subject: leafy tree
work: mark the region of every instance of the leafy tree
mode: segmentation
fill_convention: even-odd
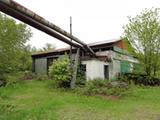
[[[136,56],[139,60],[142,67],[143,65],[143,72],[144,70],[146,74],[150,76],[151,75],[157,75],[160,70],[160,22],[159,9],[145,9],[141,14],[136,16],[137,17],[129,17],[129,23],[125,26],[124,27],[124,36],[131,44],[135,49],[136,50],[135,53]]]
[[[19,58],[20,58],[22,54],[22,50],[24,53],[25,44],[29,39],[32,35],[31,30],[24,24],[20,23],[16,23],[16,21],[10,18],[5,15],[0,13],[0,57],[0,74],[4,74],[7,73],[12,72],[19,69]]]
[[[20,52],[19,50],[19,55],[17,57],[19,58],[17,59],[19,62],[18,67],[17,65],[18,70],[23,71],[27,70],[30,71],[32,70],[32,60],[31,56],[33,48],[29,45],[28,45],[24,46],[24,47]]]
[[[52,44],[48,43],[47,43],[43,46],[45,47],[39,48],[33,47],[31,48],[31,52],[34,53],[42,52],[54,50],[56,49],[56,46]]]
[[[45,51],[54,50],[56,48],[53,44],[47,43],[45,45],[40,51]]]

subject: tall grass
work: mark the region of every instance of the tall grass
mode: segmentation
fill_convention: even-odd
[[[119,99],[114,99],[97,97],[81,95],[69,91],[61,90],[52,87],[53,85],[53,81],[22,81],[24,82],[18,83],[14,86],[0,87],[0,120],[158,120],[160,117],[160,87],[137,87],[133,86],[132,88],[127,91],[128,92],[126,96]]]

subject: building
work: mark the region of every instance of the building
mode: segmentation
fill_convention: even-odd
[[[129,45],[127,41],[119,39],[113,39],[115,40],[110,40],[92,43],[90,44],[88,44],[96,54],[97,58],[89,56],[87,53],[81,50],[80,55],[81,64],[83,65],[83,69],[85,72],[86,78],[87,80],[91,80],[96,78],[109,79],[114,79],[120,75],[121,74],[125,73],[132,72],[133,68],[133,64],[139,63],[138,62],[138,60],[132,56],[127,52],[128,48],[128,44]],[[33,63],[33,70],[35,73],[42,74],[47,74],[49,66],[53,63],[54,65],[54,60],[62,56],[66,53],[69,54],[70,52],[70,48],[66,48],[62,49],[57,49],[53,51],[50,51],[38,53],[32,55]],[[72,52],[72,57],[75,58],[76,53],[77,49],[73,47]]]

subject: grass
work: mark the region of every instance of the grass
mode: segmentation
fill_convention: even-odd
[[[160,87],[135,87],[129,90],[125,96],[119,99],[112,99],[97,97],[80,95],[67,91],[56,89],[52,87],[52,81],[24,81],[13,86],[9,86],[0,88],[0,120],[160,120]]]

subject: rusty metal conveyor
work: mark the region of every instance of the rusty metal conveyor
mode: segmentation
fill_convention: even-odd
[[[62,29],[54,24],[48,21],[35,13],[21,5],[16,2],[12,0],[0,0],[0,11],[4,12],[4,13],[9,15],[25,23],[30,25],[35,28],[44,32],[64,42],[77,48],[81,48],[90,53],[90,55],[95,56],[95,54],[91,48],[86,44],[77,38],[66,31]],[[70,40],[71,39],[75,42],[71,42]]]

